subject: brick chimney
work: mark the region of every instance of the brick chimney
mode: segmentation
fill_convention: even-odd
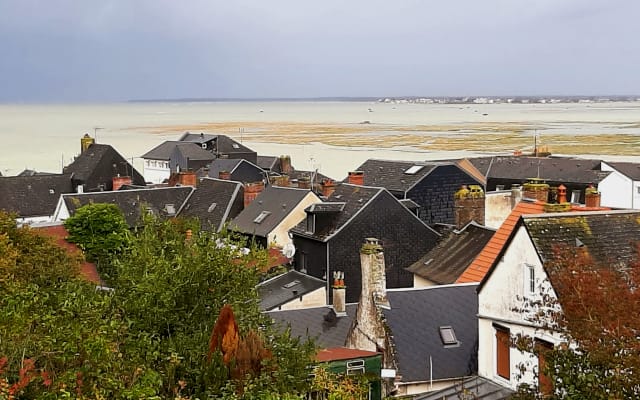
[[[327,198],[331,196],[332,195],[336,188],[336,183],[333,179],[327,178],[322,181],[321,185],[322,195]]]
[[[544,180],[537,178],[532,178],[523,185],[523,197],[525,198],[537,200],[544,202],[548,202],[549,192],[549,185],[544,182]]]
[[[122,186],[127,185],[131,185],[132,183],[132,178],[129,176],[121,176],[118,174],[117,176],[112,178],[112,190],[115,191],[119,190]]]
[[[263,191],[265,186],[263,181],[257,181],[259,182],[246,183],[244,187],[244,206],[245,208]]]
[[[195,171],[187,171],[185,170],[172,174],[169,180],[168,186],[174,186],[178,185],[183,186],[190,186],[197,187],[197,176]]]
[[[333,308],[335,315],[339,317],[347,315],[346,310],[346,287],[344,281],[344,272],[340,271],[334,271],[333,276],[334,280],[332,286]]]
[[[346,342],[347,347],[371,351],[377,351],[385,347],[385,340],[386,332],[380,316],[379,307],[388,308],[390,307],[386,294],[386,283],[384,253],[376,238],[367,238],[360,251],[362,282],[360,299],[357,308],[355,317]]]
[[[311,181],[310,177],[306,176],[302,176],[298,178],[298,188],[305,189],[310,189],[311,187]]]
[[[588,207],[600,207],[601,195],[599,191],[593,185],[589,185],[589,186],[585,191],[585,206]]]
[[[273,183],[275,186],[284,187],[289,187],[289,176],[287,175],[279,175],[281,176],[277,176],[273,177]]]
[[[484,225],[485,221],[485,193],[479,185],[471,185],[468,187],[464,184],[454,195],[454,208],[455,224],[458,229],[463,227],[470,222],[474,221],[479,224]]]
[[[364,172],[362,171],[350,171],[348,174],[348,183],[361,186],[364,185]]]
[[[221,170],[220,172],[219,170],[218,178],[222,180],[230,180],[231,178],[231,174],[230,172],[225,170]]]
[[[280,158],[280,169],[281,173],[286,174],[290,174],[292,170],[291,161],[291,159],[289,155],[281,155]]]

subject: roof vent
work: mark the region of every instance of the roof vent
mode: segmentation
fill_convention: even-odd
[[[584,247],[585,245],[580,239],[576,238],[575,241],[575,246],[578,248]]]

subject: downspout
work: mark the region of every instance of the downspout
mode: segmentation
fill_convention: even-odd
[[[429,356],[429,365],[430,379],[429,377],[430,383],[430,390],[433,390],[433,373],[432,362],[432,358],[433,357]]]
[[[330,294],[330,284],[331,280],[330,276],[329,249],[329,241],[327,241],[326,244],[326,296],[326,301],[329,302]]]

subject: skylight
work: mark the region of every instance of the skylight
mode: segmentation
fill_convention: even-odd
[[[235,149],[239,149],[239,145],[235,143],[231,146]]]
[[[210,213],[216,208],[217,204],[217,203],[214,202],[209,206],[207,211]]]
[[[412,166],[403,172],[406,174],[412,175],[415,174],[421,170],[424,166],[416,165],[414,165]]]
[[[263,211],[252,221],[255,223],[259,224],[272,213],[268,211]]]
[[[176,210],[174,204],[165,204],[165,210],[168,215],[172,216],[176,214]]]
[[[443,345],[448,346],[455,346],[459,344],[459,343],[456,337],[453,327],[449,326],[441,326],[439,329],[440,335]]]
[[[301,283],[299,280],[296,280],[292,281],[283,285],[284,288],[288,289],[293,287]]]

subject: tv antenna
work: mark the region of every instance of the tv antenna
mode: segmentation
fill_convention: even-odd
[[[94,129],[94,139],[97,143],[97,131],[99,130],[106,129],[103,127],[96,127],[92,128]]]

